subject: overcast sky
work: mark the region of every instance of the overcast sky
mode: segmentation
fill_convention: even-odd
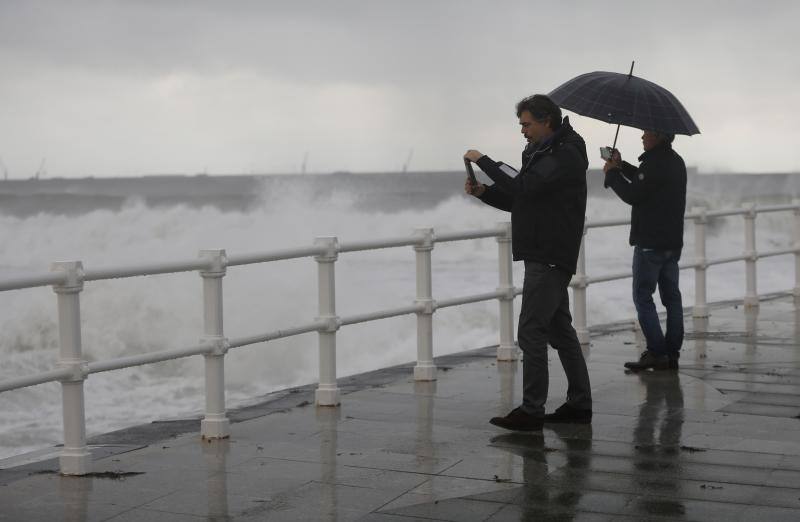
[[[74,1],[0,0],[0,157],[11,178],[31,177],[45,157],[48,177],[113,176],[165,173],[299,173],[306,153],[308,172],[400,170],[413,149],[409,170],[459,169],[462,152],[471,147],[517,166],[523,142],[514,111],[516,101],[527,94],[548,92],[573,76],[598,69],[625,72],[636,59],[635,74],[665,86],[683,102],[703,134],[677,138],[675,145],[688,163],[708,172],[800,172],[800,131],[794,120],[800,112],[800,1],[539,2],[535,1],[199,1],[182,0]],[[601,165],[596,149],[613,141],[614,126],[572,115],[573,125],[585,136],[594,168]],[[619,146],[627,160],[641,152],[640,131],[623,128]]]

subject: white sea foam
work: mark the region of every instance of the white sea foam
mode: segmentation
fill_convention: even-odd
[[[191,208],[180,206],[153,209],[134,201],[118,211],[95,211],[76,216],[37,215],[26,218],[0,217],[2,274],[47,270],[49,261],[79,259],[89,268],[194,258],[200,248],[225,248],[233,254],[309,245],[315,236],[336,235],[343,242],[408,235],[417,226],[433,226],[438,232],[491,227],[509,216],[456,196],[431,209],[388,213],[357,211],[346,193],[320,198],[298,191],[276,194],[264,194],[262,206],[246,212],[222,212],[213,207]],[[98,360],[195,344],[202,333],[201,282],[196,272],[88,283],[82,295],[83,348],[88,360]],[[91,435],[157,419],[190,417],[201,412],[204,403],[202,359],[194,358],[93,375],[86,382],[87,432]],[[230,268],[225,279],[225,329],[227,337],[238,337],[310,322],[316,314],[316,266],[312,259]],[[0,293],[0,351],[3,355],[0,380],[51,369],[57,362],[57,323],[54,293],[47,288]],[[306,335],[232,350],[225,360],[229,405],[243,404],[273,390],[313,382],[317,375],[316,336]],[[337,313],[345,315],[405,305],[414,300],[414,252],[408,248],[341,254],[337,266]],[[56,382],[0,394],[0,458],[58,443],[61,437],[60,390]],[[337,339],[339,376],[414,360],[416,336],[413,315],[342,328]],[[497,285],[497,245],[493,239],[439,244],[434,250],[434,297],[439,299],[493,290]],[[435,318],[435,354],[444,354],[497,343],[497,304],[491,302],[438,311]],[[589,231],[587,270],[592,275],[628,270],[631,265],[626,226]],[[595,285],[589,288],[589,324],[633,318],[628,280]],[[708,257],[735,255],[744,249],[740,216],[710,226]],[[708,297],[713,301],[741,296],[744,288],[743,267],[740,263],[711,268]],[[773,249],[788,245],[790,227],[785,213],[759,217],[759,249]],[[759,264],[759,292],[783,290],[790,286],[791,257],[785,256]],[[625,217],[629,209],[615,199],[591,199],[588,212],[590,219]],[[692,271],[684,271],[682,283],[685,305],[693,302]],[[690,224],[684,258],[693,258]],[[515,282],[521,285],[522,263],[515,263]]]

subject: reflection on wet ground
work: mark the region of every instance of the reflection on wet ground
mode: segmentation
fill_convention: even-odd
[[[394,522],[414,520],[480,521],[597,520],[754,520],[763,521],[800,520],[800,334],[798,308],[788,295],[765,301],[755,311],[732,305],[712,308],[709,319],[687,319],[687,336],[679,372],[624,373],[621,363],[636,358],[641,348],[630,325],[598,328],[587,351],[595,399],[594,424],[551,426],[538,434],[503,432],[487,423],[491,416],[507,412],[519,398],[521,364],[495,361],[493,348],[439,359],[439,381],[414,384],[410,367],[395,371],[392,378],[361,376],[344,380],[341,408],[303,406],[311,391],[303,389],[259,410],[259,414],[238,415],[230,441],[202,442],[195,432],[145,445],[134,440],[93,448],[95,476],[79,478],[57,476],[54,461],[0,471],[0,520],[188,520],[357,520]],[[567,382],[558,370],[551,372],[550,410],[563,402]]]

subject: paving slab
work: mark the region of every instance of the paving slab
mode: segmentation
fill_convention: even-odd
[[[52,450],[7,460],[0,472],[0,521],[41,520],[100,521],[297,520],[397,522],[415,520],[475,521],[564,520],[577,521],[655,520],[800,521],[800,309],[790,294],[777,294],[763,300],[755,310],[734,302],[713,305],[708,319],[686,318],[687,333],[678,372],[625,373],[622,362],[635,359],[643,348],[631,321],[591,328],[591,344],[585,348],[595,397],[593,424],[548,426],[540,433],[508,433],[488,424],[489,417],[509,412],[521,398],[521,363],[495,361],[495,347],[436,358],[440,370],[436,382],[414,382],[411,364],[340,379],[342,405],[336,409],[313,406],[313,385],[275,393],[260,403],[231,412],[231,438],[204,442],[198,435],[198,418],[151,424],[92,438],[93,477],[60,477]],[[549,410],[563,403],[567,384],[555,352],[551,351]]]

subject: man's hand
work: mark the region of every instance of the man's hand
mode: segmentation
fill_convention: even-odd
[[[603,168],[604,173],[606,173],[610,170],[614,168],[621,168],[622,164],[622,160],[620,152],[616,149],[613,149],[612,156],[610,160],[606,160],[605,164]]]
[[[480,158],[484,156],[484,154],[483,154],[477,150],[471,149],[464,154],[464,158],[465,158],[473,162],[477,162]]]
[[[486,186],[480,183],[473,184],[468,178],[465,183],[464,189],[466,193],[473,196],[478,197],[482,196],[486,190]]]

